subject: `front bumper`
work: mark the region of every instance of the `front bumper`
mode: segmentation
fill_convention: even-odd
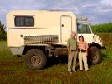
[[[102,51],[103,50],[106,50],[106,47],[105,46],[101,46]]]

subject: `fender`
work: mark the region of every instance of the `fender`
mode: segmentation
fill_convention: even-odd
[[[89,44],[89,48],[94,47],[96,47],[100,49],[102,48],[101,45],[100,45],[97,43],[96,43],[93,42]]]

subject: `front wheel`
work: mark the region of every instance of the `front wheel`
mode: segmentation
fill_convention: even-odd
[[[101,62],[101,55],[100,50],[96,47],[91,47],[90,50],[90,62],[93,64],[97,64]]]
[[[46,63],[47,59],[43,51],[38,49],[31,49],[33,50],[29,50],[26,54],[26,64],[30,69],[34,70],[38,70],[43,69],[43,68]]]

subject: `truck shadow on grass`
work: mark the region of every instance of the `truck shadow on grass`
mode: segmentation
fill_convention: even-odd
[[[68,62],[68,56],[61,56],[59,57],[50,57],[48,58],[47,63],[45,67],[45,69],[52,67],[53,65],[62,64],[66,64],[67,66]],[[78,57],[77,56],[77,64],[80,64],[79,63]],[[76,67],[76,71],[79,67],[79,65],[78,65]]]
[[[67,64],[68,62],[68,57],[66,56],[61,56],[59,57],[50,57],[47,59],[47,63],[45,67],[46,68],[52,67],[53,65],[62,64]]]

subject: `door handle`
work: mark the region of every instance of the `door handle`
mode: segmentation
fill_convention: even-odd
[[[64,24],[62,24],[62,27],[64,27]]]

